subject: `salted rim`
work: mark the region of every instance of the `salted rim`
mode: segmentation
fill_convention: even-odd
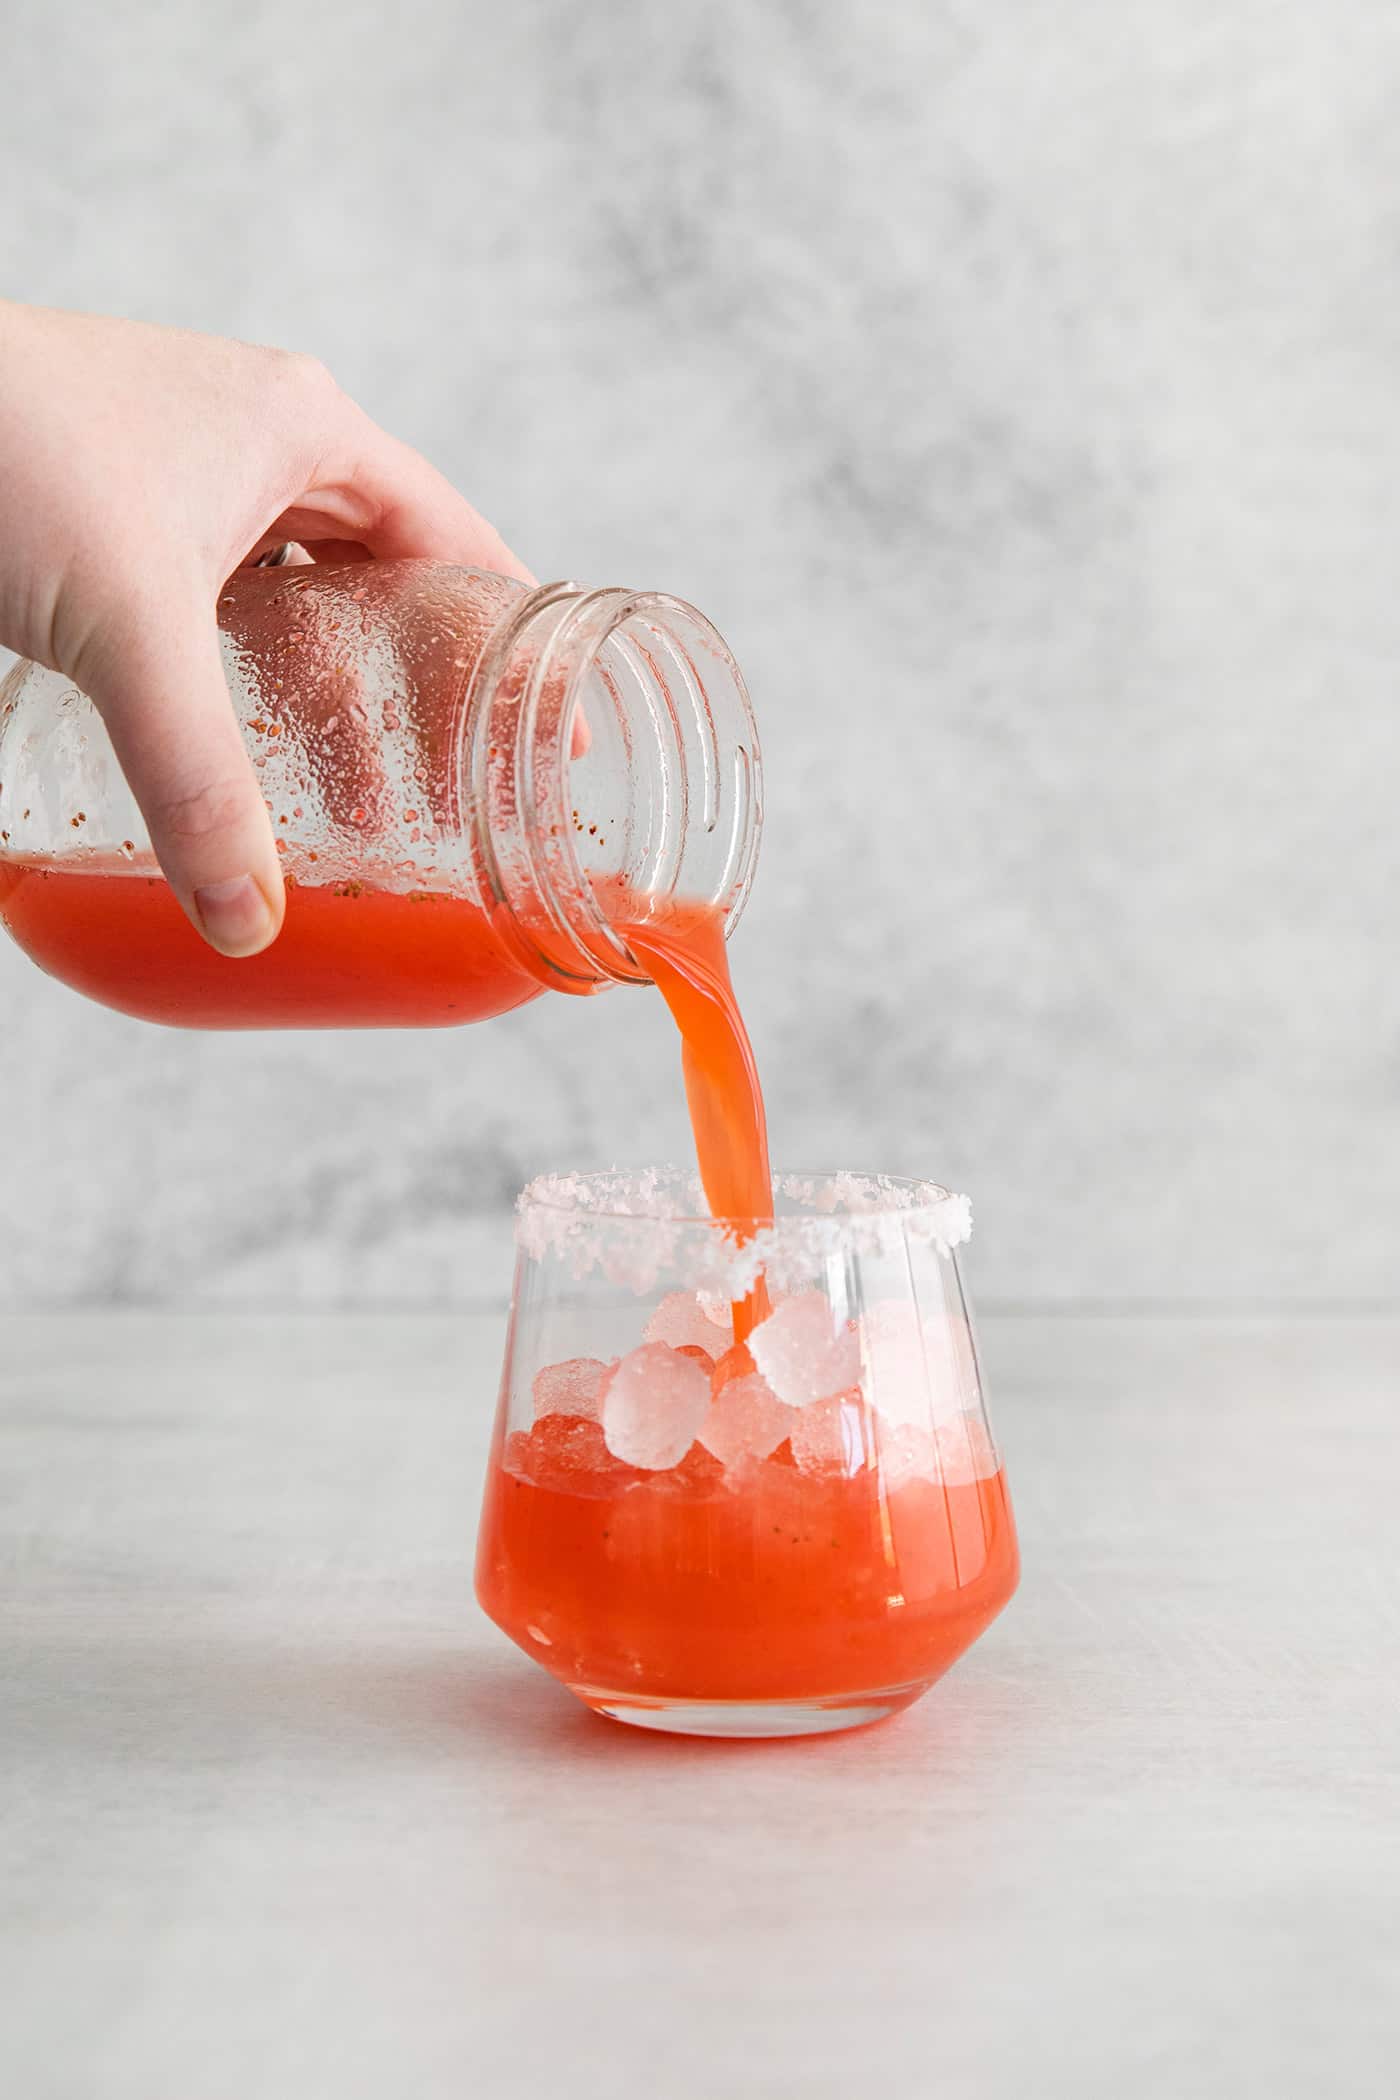
[[[752,1220],[716,1216],[701,1207],[697,1173],[676,1165],[535,1176],[517,1198],[517,1211],[544,1208],[573,1217],[624,1222],[663,1222],[732,1230]],[[897,1214],[904,1218],[952,1205],[967,1205],[967,1224],[954,1243],[959,1243],[970,1234],[970,1199],[930,1180],[851,1170],[777,1172],[772,1178],[775,1191],[808,1208],[774,1220],[768,1231],[819,1220],[840,1224],[856,1218]],[[663,1206],[657,1201],[666,1183],[684,1186],[696,1207],[685,1211]],[[625,1191],[631,1200],[619,1200]]]
[[[675,1167],[570,1175],[547,1174],[534,1178],[518,1199],[515,1237],[522,1254],[538,1260],[555,1253],[581,1278],[593,1270],[640,1293],[655,1289],[669,1270],[691,1289],[742,1298],[763,1275],[779,1289],[802,1287],[815,1265],[833,1254],[875,1255],[913,1241],[950,1258],[971,1235],[970,1199],[931,1181],[844,1170],[820,1174],[776,1174],[775,1192],[803,1207],[753,1231],[750,1219],[713,1218],[703,1210],[697,1175]],[[678,1208],[683,1191],[689,1208]]]

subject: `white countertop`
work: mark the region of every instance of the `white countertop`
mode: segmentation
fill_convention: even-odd
[[[1389,2099],[1400,2086],[1400,1497],[1400,1322],[1051,1319],[983,1322],[1026,1567],[1020,1596],[929,1699],[882,1729],[794,1744],[723,1745],[648,1738],[591,1718],[504,1641],[470,1601],[471,1544],[503,1324],[496,1316],[170,1317],[134,1315],[14,1316],[0,1324],[0,2083],[15,2100],[641,2100],[849,2100],[1008,2095],[1027,2100]]]

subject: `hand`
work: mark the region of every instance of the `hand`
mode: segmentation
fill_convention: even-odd
[[[219,587],[235,568],[281,542],[298,541],[316,558],[425,557],[496,570],[533,581],[494,531],[422,457],[375,426],[314,359],[193,333],[0,303],[0,644],[68,675],[100,711],[167,878],[195,926],[223,954],[246,957],[264,948],[280,929],[285,895],[265,806],[230,703],[219,656],[214,609]]]

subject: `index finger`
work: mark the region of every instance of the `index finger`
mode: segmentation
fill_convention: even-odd
[[[306,488],[267,531],[302,543],[331,541],[356,542],[378,558],[426,558],[493,570],[532,585],[536,580],[488,521],[418,452],[383,431],[349,403],[350,425],[310,472]]]

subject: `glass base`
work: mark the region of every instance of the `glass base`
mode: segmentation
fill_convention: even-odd
[[[826,1699],[753,1701],[650,1699],[631,1694],[616,1694],[594,1687],[572,1685],[568,1688],[596,1714],[626,1725],[661,1732],[718,1738],[749,1739],[805,1736],[860,1728],[887,1719],[912,1703],[929,1688],[930,1681]]]

